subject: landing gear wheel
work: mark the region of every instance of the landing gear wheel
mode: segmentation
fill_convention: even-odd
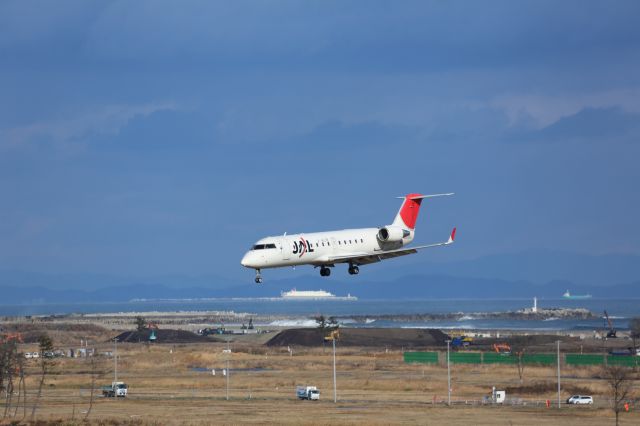
[[[256,274],[255,281],[257,284],[261,284],[262,282],[262,278],[259,269],[256,269]]]
[[[349,274],[353,275],[357,275],[359,273],[359,269],[358,266],[350,266],[348,270]]]
[[[330,276],[331,272],[331,270],[327,267],[322,266],[320,270],[320,275],[324,277],[326,276]]]

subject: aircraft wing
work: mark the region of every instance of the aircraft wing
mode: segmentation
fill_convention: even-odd
[[[369,253],[354,253],[346,255],[336,256],[329,256],[329,263],[344,263],[351,262],[355,264],[362,265],[379,262],[381,260],[393,258],[416,253],[420,249],[442,246],[453,244],[455,238],[456,228],[454,228],[451,233],[449,238],[446,242],[442,242],[428,245],[417,246],[393,250],[381,251],[373,254]]]

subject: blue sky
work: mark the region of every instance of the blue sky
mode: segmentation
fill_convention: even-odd
[[[0,10],[0,268],[49,273],[97,273],[138,276],[162,274],[215,274],[234,279],[251,279],[252,272],[239,267],[239,259],[253,241],[265,235],[390,224],[399,206],[395,197],[411,192],[456,192],[456,197],[430,201],[418,220],[417,242],[424,243],[445,239],[453,224],[460,228],[457,246],[396,262],[447,261],[535,249],[550,249],[591,254],[612,253],[640,254],[640,199],[638,195],[640,142],[640,5],[637,1],[599,2],[320,1],[316,2],[108,1],[37,2],[3,1]]]

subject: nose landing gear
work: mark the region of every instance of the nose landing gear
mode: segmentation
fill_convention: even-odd
[[[256,274],[255,281],[257,284],[261,284],[262,282],[262,278],[260,273],[260,269],[256,269]]]
[[[348,271],[350,275],[357,275],[359,272],[359,267],[355,265],[350,264]]]

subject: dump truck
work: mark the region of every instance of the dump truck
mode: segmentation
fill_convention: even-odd
[[[305,400],[320,400],[320,393],[316,386],[297,386],[296,390],[296,394],[299,399]]]
[[[109,386],[103,386],[101,389],[104,397],[126,397],[128,392],[128,386],[123,382],[119,381],[115,381]]]

